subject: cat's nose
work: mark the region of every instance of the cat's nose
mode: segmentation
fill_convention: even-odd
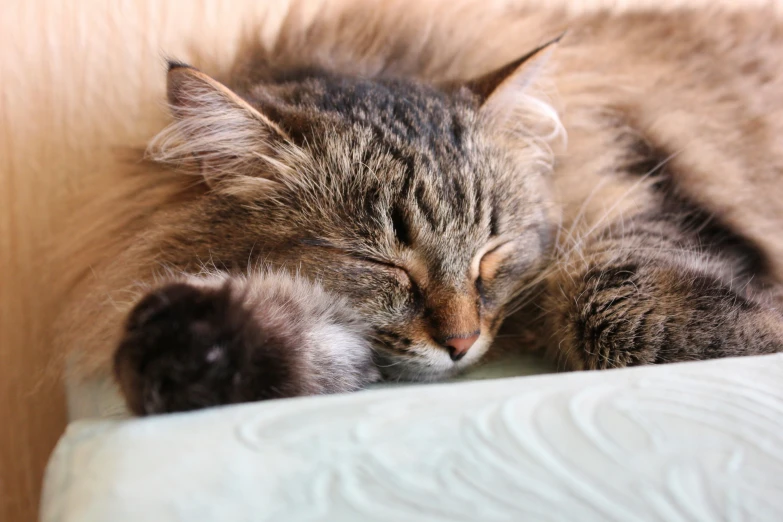
[[[469,334],[456,336],[452,336],[446,339],[444,343],[448,350],[452,360],[456,362],[462,359],[464,356],[480,336],[480,332],[476,332]]]

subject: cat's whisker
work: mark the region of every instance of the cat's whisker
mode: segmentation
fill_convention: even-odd
[[[571,258],[576,253],[581,254],[581,249],[584,244],[596,231],[600,231],[614,211],[629,197],[636,191],[644,187],[646,181],[661,170],[667,164],[683,152],[686,148],[683,148],[678,151],[669,155],[647,172],[641,176],[618,198],[613,203],[591,226],[588,230],[576,237],[572,237],[572,231],[576,228],[575,224],[571,226],[571,230],[567,237],[567,241],[572,242],[572,246],[564,252],[560,249],[560,256],[564,258]]]
[[[593,200],[609,182],[610,178],[604,177],[594,186],[579,208],[579,210],[576,215],[571,221],[570,227],[568,229],[568,234],[564,241],[567,243],[572,240],[573,234],[581,223],[585,213],[589,208]],[[558,240],[556,244],[560,244],[560,238],[558,235]]]

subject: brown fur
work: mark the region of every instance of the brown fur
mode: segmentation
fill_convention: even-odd
[[[125,314],[144,292],[133,289],[170,280],[160,268],[197,274],[202,268],[241,272],[250,261],[296,270],[321,281],[330,292],[347,293],[359,311],[377,321],[378,299],[410,292],[410,285],[426,287],[424,311],[395,329],[380,328],[380,352],[404,338],[419,349],[416,357],[431,356],[432,344],[482,329],[484,350],[503,318],[532,300],[544,311],[542,322],[519,314],[514,320],[544,325],[542,344],[568,368],[597,368],[768,352],[783,348],[779,299],[783,273],[781,125],[780,21],[764,10],[735,13],[710,10],[614,15],[604,13],[568,18],[564,13],[458,9],[437,16],[394,5],[384,9],[357,7],[314,22],[294,9],[273,48],[248,43],[231,74],[217,75],[265,118],[286,123],[259,140],[257,153],[243,160],[244,145],[211,153],[201,146],[195,158],[175,154],[180,169],[216,174],[205,182],[164,174],[132,179],[159,200],[121,196],[122,208],[139,208],[118,221],[117,254],[76,283],[75,305],[64,321],[73,327],[62,339],[83,354],[87,371],[104,368],[121,337]],[[300,177],[336,165],[307,163],[296,148],[275,148],[275,134],[311,147],[313,113],[282,110],[293,91],[278,79],[287,69],[324,64],[342,74],[384,78],[411,78],[445,88],[456,101],[454,112],[477,129],[478,150],[494,152],[474,159],[476,171],[508,169],[498,182],[515,184],[503,207],[518,209],[504,218],[520,230],[540,230],[508,252],[490,252],[491,233],[445,226],[437,255],[469,247],[490,254],[450,260],[482,276],[483,290],[424,268],[432,259],[391,246],[383,252],[358,251],[337,232],[325,238],[323,224],[334,216],[299,211],[318,204],[319,193],[330,188]],[[525,86],[505,85],[483,92],[459,81],[482,77],[567,29],[567,35],[531,75],[513,67],[512,78],[524,78]],[[261,216],[277,215],[258,201],[259,194],[312,191],[284,221],[261,224]],[[558,141],[557,128],[534,100],[553,103],[568,137],[567,147]],[[516,280],[507,290],[491,283],[513,259]],[[394,267],[369,267],[354,257],[388,257],[394,250]],[[441,377],[452,370],[420,368],[404,377]],[[390,177],[405,165],[370,156]],[[441,194],[431,186],[421,197],[435,206]],[[547,230],[556,227],[551,253],[544,250]],[[422,93],[420,102],[432,112],[430,94]],[[497,302],[476,304],[487,291]],[[474,362],[481,353],[475,356],[453,366],[456,370]],[[459,37],[447,34],[452,27],[464,28]],[[359,139],[352,150],[370,147]],[[372,287],[374,298],[358,290]],[[328,136],[331,126],[318,127]]]

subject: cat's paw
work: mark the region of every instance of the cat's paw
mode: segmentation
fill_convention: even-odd
[[[176,283],[161,288],[149,294],[140,301],[129,315],[123,338],[115,354],[115,372],[130,409],[137,415],[187,410],[240,401],[242,393],[242,370],[251,351],[266,341],[262,331],[250,321],[248,312],[241,301],[233,297],[230,285],[226,284],[216,287],[200,287],[185,283]]]
[[[377,372],[372,365],[370,349],[356,333],[355,325],[317,288],[299,288],[305,283],[262,280],[253,282],[225,279],[207,284],[187,282],[169,284],[145,296],[129,314],[123,337],[115,354],[115,373],[130,410],[139,415],[191,410],[224,404],[358,389],[375,378]]]

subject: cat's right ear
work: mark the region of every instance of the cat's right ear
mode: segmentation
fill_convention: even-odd
[[[154,139],[148,149],[149,156],[156,161],[197,169],[208,185],[213,186],[224,181],[240,179],[246,183],[254,179],[257,184],[270,183],[270,167],[279,166],[278,150],[290,142],[285,132],[274,122],[227,87],[199,70],[179,62],[169,62],[167,78],[167,96],[174,122]]]

